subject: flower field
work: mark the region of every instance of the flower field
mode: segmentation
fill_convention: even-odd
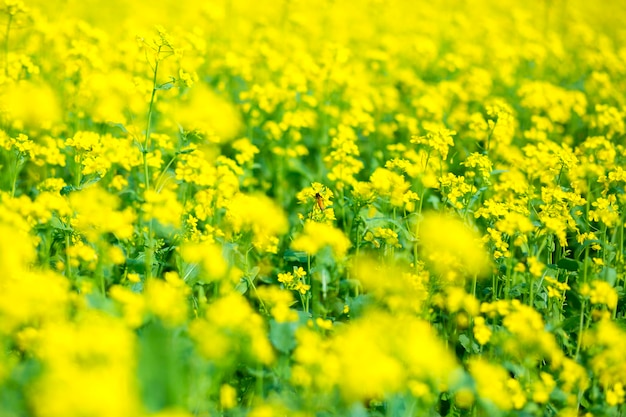
[[[82,417],[295,416],[303,417],[446,416],[623,416],[626,411],[626,190],[626,3],[553,0],[521,2],[507,1],[256,0],[60,2],[1,0],[0,11],[0,416]]]

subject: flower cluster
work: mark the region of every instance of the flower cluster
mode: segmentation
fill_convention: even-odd
[[[523,2],[484,0],[469,2],[294,1],[236,0],[206,4],[165,0],[127,2],[112,0],[93,9],[77,1],[0,0],[0,400],[2,416],[302,416],[481,415],[617,416],[626,413],[626,359],[624,355],[626,304],[626,99],[625,8],[618,2]]]

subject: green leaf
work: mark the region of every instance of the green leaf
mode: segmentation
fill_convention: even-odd
[[[71,185],[67,185],[63,187],[62,187],[60,191],[60,195],[63,196],[65,196],[76,190],[77,189],[73,186]]]
[[[139,361],[137,370],[143,402],[147,409],[153,411],[182,404],[188,390],[187,375],[190,369],[189,362],[193,348],[191,342],[188,338],[180,337],[176,330],[168,329],[158,322],[152,322],[141,329],[138,335],[138,356]]]
[[[562,322],[561,328],[567,333],[577,332],[579,328],[580,322],[580,313],[578,313],[566,319]]]
[[[294,334],[297,327],[297,323],[279,323],[274,320],[270,320],[270,332],[269,336],[272,344],[278,351],[289,354],[295,347],[296,343]]]
[[[615,268],[611,267],[605,267],[602,271],[606,281],[613,286],[615,286],[617,279],[617,272]]]
[[[235,291],[239,292],[241,294],[245,294],[248,290],[248,282],[244,279],[242,279],[235,287]]]
[[[568,258],[562,258],[557,262],[557,266],[561,269],[565,269],[565,270],[573,272],[578,271],[580,266],[578,261]]]
[[[260,267],[256,266],[255,267],[248,271],[248,277],[250,280],[250,281],[254,282],[260,270]]]
[[[591,239],[593,240],[587,240],[580,246],[576,249],[575,254],[575,258],[579,258],[586,248],[590,247],[592,245],[597,244],[603,247],[605,246],[603,242],[599,240],[595,239]]]
[[[289,262],[293,262],[306,263],[308,259],[308,255],[306,252],[302,251],[296,251],[289,249],[287,250],[286,250],[283,256],[284,260],[288,261]]]
[[[66,231],[70,231],[72,230],[71,228],[66,226],[58,217],[54,216],[50,219],[50,224],[53,228]]]
[[[466,334],[461,334],[458,338],[458,340],[461,345],[465,350],[466,352],[471,353],[473,352],[473,343]]]
[[[197,149],[193,148],[187,148],[176,152],[177,155],[180,155],[189,154],[195,151]]]
[[[155,87],[155,90],[160,90],[165,91],[170,89],[174,87],[176,82],[176,80],[174,77],[170,77],[170,81],[168,81]]]

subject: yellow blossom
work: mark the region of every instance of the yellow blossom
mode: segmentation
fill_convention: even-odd
[[[304,226],[304,230],[292,241],[291,247],[296,250],[300,250],[305,252],[310,255],[316,255],[322,249],[328,245],[332,248],[334,256],[339,259],[343,258],[346,254],[350,246],[350,241],[341,230],[324,223],[306,222]]]

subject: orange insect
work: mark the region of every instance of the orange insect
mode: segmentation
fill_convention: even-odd
[[[316,193],[315,196],[316,203],[319,209],[323,212],[325,209],[323,198],[320,193]]]

